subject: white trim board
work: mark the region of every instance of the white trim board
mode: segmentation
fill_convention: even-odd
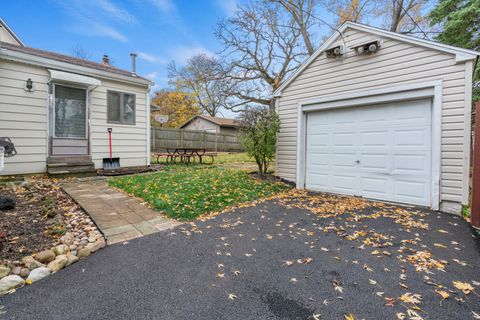
[[[273,94],[274,97],[280,97],[283,90],[315,60],[319,56],[335,41],[344,33],[347,28],[364,32],[376,35],[380,37],[385,37],[439,51],[454,55],[457,63],[467,61],[475,60],[480,54],[480,52],[475,51],[452,46],[401,34],[353,22],[347,21],[338,29],[323,43],[321,47],[314,52],[306,61],[301,64],[299,68],[276,89]]]
[[[417,99],[429,97],[432,98],[432,155],[431,178],[431,191],[430,202],[433,210],[438,210],[440,205],[440,181],[441,159],[441,127],[442,81],[438,80],[393,87],[384,87],[373,90],[360,92],[351,93],[347,95],[343,95],[324,97],[314,100],[299,101],[298,106],[297,147],[296,160],[296,187],[299,189],[305,189],[305,174],[306,170],[305,166],[306,152],[306,121],[308,112],[340,108],[382,103],[388,101],[401,101]]]

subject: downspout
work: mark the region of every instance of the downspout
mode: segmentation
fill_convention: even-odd
[[[150,109],[151,99],[150,95],[151,85],[148,85],[148,89],[146,95],[146,109],[147,107],[146,114],[147,114],[146,121],[146,126],[147,148],[146,152],[147,158],[146,165],[149,166],[151,165],[151,158],[150,160],[151,154],[151,126],[150,121],[151,123],[150,114]]]

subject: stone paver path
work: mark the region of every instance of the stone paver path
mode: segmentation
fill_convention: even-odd
[[[159,213],[141,204],[138,200],[120,192],[108,186],[105,180],[88,180],[64,184],[63,188],[91,217],[106,237],[108,244],[116,243],[140,237],[160,231],[170,229],[182,223],[168,218]]]

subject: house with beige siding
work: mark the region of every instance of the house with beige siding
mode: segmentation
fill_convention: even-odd
[[[276,109],[281,121],[276,160],[277,175],[295,182],[298,188],[349,195],[429,207],[433,209],[458,213],[463,205],[468,203],[469,193],[472,93],[472,74],[479,53],[347,21],[288,79],[275,91]]]
[[[108,128],[112,130],[112,141],[113,157],[120,157],[120,165],[124,167],[149,165],[149,90],[152,84],[150,81],[137,75],[134,69],[130,71],[122,70],[111,66],[106,55],[101,63],[93,62],[26,46],[4,22],[0,20],[0,137],[10,137],[18,153],[15,157],[5,158],[5,166],[2,175],[41,173],[93,172],[103,166],[102,158],[109,158],[109,139]]]
[[[234,119],[215,117],[204,115],[196,115],[188,120],[180,126],[180,128],[197,131],[208,132],[220,134],[224,134],[237,135],[239,131],[240,125],[240,121]]]

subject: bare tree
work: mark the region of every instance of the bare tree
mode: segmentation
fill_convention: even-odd
[[[318,0],[269,0],[271,1],[280,4],[291,16],[294,19],[296,26],[299,30],[306,48],[309,55],[313,54],[316,48],[315,47],[313,39],[313,33],[312,27],[316,26],[319,20],[315,18],[314,11],[317,6],[319,2]]]
[[[83,60],[90,60],[91,56],[91,54],[81,46],[80,45],[76,45],[71,51],[73,56]]]
[[[185,66],[179,67],[173,61],[169,67],[169,72],[170,84],[181,91],[188,92],[194,97],[198,105],[203,113],[212,116],[216,116],[220,112],[222,108],[230,109],[231,108],[226,101],[225,94],[227,85],[220,62],[214,57],[208,56],[205,54],[200,54],[190,58]]]
[[[276,3],[261,1],[255,1],[248,4],[239,6],[234,16],[227,20],[222,21],[217,25],[216,35],[224,47],[221,54],[225,62],[224,72],[228,83],[228,93],[244,103],[254,103],[272,107],[272,94],[280,85],[285,78],[294,71],[308,54],[299,44],[301,33],[293,17],[285,14]]]

